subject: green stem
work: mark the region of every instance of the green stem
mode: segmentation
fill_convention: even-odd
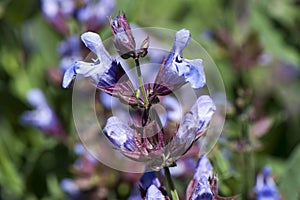
[[[147,97],[146,92],[144,85],[143,79],[142,76],[139,62],[139,58],[138,57],[134,59],[135,61],[137,71],[138,79],[141,90],[145,105],[146,108],[148,108],[149,104]]]
[[[244,153],[244,161],[245,183],[244,193],[245,198],[249,198],[249,192],[250,194],[249,188],[251,188],[253,186],[255,177],[254,168],[254,157],[252,147],[252,141],[251,136],[249,132],[249,128],[248,121],[249,120],[242,122],[242,132],[243,136],[247,143],[247,145],[249,145]]]
[[[171,194],[172,200],[179,200],[178,194],[175,188],[174,183],[171,176],[170,172],[169,167],[164,167],[165,176],[166,176],[168,184],[169,189]]]

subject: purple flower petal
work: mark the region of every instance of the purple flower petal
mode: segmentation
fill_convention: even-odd
[[[76,74],[74,65],[76,64],[74,64],[68,68],[65,72],[63,77],[62,86],[64,88],[68,88],[70,85],[73,79]]]
[[[173,51],[175,55],[180,55],[181,57],[183,49],[186,47],[191,37],[191,35],[189,31],[190,30],[184,29],[182,29],[178,31],[175,35],[174,44],[173,43],[172,53]]]
[[[90,32],[86,32],[81,35],[81,39],[86,46],[94,53],[96,54],[98,58],[101,63],[108,64],[112,62],[112,58],[111,57],[104,47],[102,41],[100,37],[97,33]]]
[[[108,119],[106,124],[103,130],[103,132],[109,140],[113,143],[115,147],[121,149],[121,150],[134,151],[136,147],[135,146],[134,135],[134,131],[124,123],[118,118],[114,116]]]
[[[155,185],[157,188],[161,187],[161,185],[158,178],[157,177],[155,173],[156,172],[145,172],[141,178],[140,181],[143,189],[145,190],[151,186],[151,185]]]
[[[202,176],[206,177],[208,181],[209,176],[210,177],[213,177],[213,167],[210,162],[206,155],[207,154],[203,154],[199,159],[196,166],[195,172],[193,178],[199,181]]]
[[[180,76],[184,76],[185,80],[191,84],[191,87],[196,89],[199,88],[203,87],[205,85],[206,81],[205,75],[201,59],[199,59],[191,60],[185,59],[181,62],[183,63],[176,64],[178,71],[178,75]]]
[[[182,29],[176,33],[173,46],[171,51],[166,60],[164,68],[164,73],[163,82],[171,88],[178,88],[186,82],[190,83],[192,88],[198,89],[204,86],[206,82],[205,75],[201,59],[190,60],[182,58],[182,51],[187,45],[191,37],[190,33],[187,29]]]
[[[65,88],[69,87],[70,84],[75,76],[82,77],[87,77],[91,79],[94,84],[98,86],[103,88],[111,86],[117,83],[117,82],[125,73],[121,66],[114,60],[112,58],[105,49],[103,45],[100,37],[97,33],[88,32],[83,34],[82,34],[81,38],[85,45],[98,56],[98,60],[93,63],[89,63],[81,61],[76,62],[66,70],[63,78],[63,82],[62,86]]]
[[[148,189],[146,195],[145,200],[165,200],[165,198],[161,191],[154,185],[151,185]]]
[[[214,195],[212,191],[209,183],[207,178],[204,176],[202,177],[201,177],[199,181],[191,198],[191,200],[212,200]]]

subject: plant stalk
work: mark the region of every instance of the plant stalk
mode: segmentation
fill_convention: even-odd
[[[168,184],[169,189],[171,196],[172,200],[179,200],[178,194],[176,189],[175,188],[174,183],[171,176],[170,172],[169,167],[164,167],[164,171]]]
[[[139,59],[137,56],[134,60],[135,60],[136,67],[137,71],[138,79],[141,90],[141,91],[145,105],[146,109],[148,108],[149,104],[147,97],[146,92],[144,85],[143,78],[141,72],[140,66]]]

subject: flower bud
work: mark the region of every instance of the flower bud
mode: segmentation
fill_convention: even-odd
[[[112,31],[114,35],[114,39],[113,41],[115,46],[122,58],[126,59],[130,57],[135,57],[135,50],[136,44],[133,36],[131,30],[130,26],[126,18],[125,14],[121,15],[120,14],[115,17],[115,18],[110,20],[110,24]]]

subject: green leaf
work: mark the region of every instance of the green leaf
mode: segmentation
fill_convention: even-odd
[[[285,171],[280,179],[280,182],[279,189],[284,199],[293,200],[298,200],[300,197],[300,193],[299,189],[300,183],[300,175],[299,171],[300,167],[300,145],[298,145],[293,152],[291,156],[286,164]]]
[[[25,186],[21,175],[18,170],[18,162],[14,159],[15,157],[19,158],[19,152],[20,148],[23,148],[19,145],[19,141],[14,137],[12,135],[9,131],[9,127],[5,123],[1,123],[0,126],[1,126],[0,149],[0,184],[4,194],[1,195],[7,195],[11,197],[20,197],[22,194],[24,190],[24,186]],[[9,144],[15,144],[13,145],[7,145]]]
[[[64,198],[65,196],[63,192],[60,187],[60,185],[58,181],[56,176],[52,174],[52,175],[47,176],[47,184],[48,190],[50,194],[50,197],[46,199],[52,200],[53,198],[53,200],[58,199],[66,199]]]
[[[274,56],[277,59],[296,64],[300,61],[296,50],[290,46],[289,46],[285,43],[285,39],[283,35],[280,34],[273,26],[271,21],[270,18],[263,13],[265,9],[257,4],[254,4],[251,10],[251,18],[250,22],[253,29],[257,31],[260,35],[260,39],[264,47],[267,52],[271,52]]]

